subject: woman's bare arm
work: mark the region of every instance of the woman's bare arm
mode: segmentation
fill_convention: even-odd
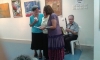
[[[54,18],[51,22],[52,22],[52,26],[50,26],[50,29],[55,29],[56,27],[57,22]]]

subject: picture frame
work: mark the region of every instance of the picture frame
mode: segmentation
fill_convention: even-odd
[[[45,5],[49,5],[53,8],[54,12],[55,13],[59,16],[60,15],[62,15],[62,0],[45,0]]]
[[[21,4],[21,0],[11,0],[12,4],[13,16],[15,18],[23,17],[22,16],[22,11]]]
[[[11,17],[10,14],[9,3],[2,3],[4,4],[0,4],[0,18],[10,18]],[[5,15],[5,13],[6,13],[6,14]]]
[[[32,7],[35,5],[37,5],[40,12],[41,7],[40,6],[40,1],[27,1],[29,2],[24,2],[25,11],[26,17],[30,17],[33,13],[32,11]]]

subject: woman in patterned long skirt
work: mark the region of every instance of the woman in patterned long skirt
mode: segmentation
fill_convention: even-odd
[[[44,8],[44,14],[49,15],[51,16],[49,18],[48,21],[47,25],[49,26],[41,26],[40,29],[46,29],[44,28],[48,29],[48,52],[49,60],[63,60],[64,58],[64,40],[61,30],[59,23],[59,21],[58,17],[54,12],[50,5],[46,5]]]

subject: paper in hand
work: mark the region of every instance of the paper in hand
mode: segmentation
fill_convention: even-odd
[[[33,26],[36,28],[40,28],[41,27]]]

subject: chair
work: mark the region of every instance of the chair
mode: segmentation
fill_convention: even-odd
[[[73,40],[70,42],[71,46],[71,51],[73,56],[74,54],[74,43],[78,42],[80,49],[81,51],[81,47],[78,39],[77,40]],[[80,28],[81,28],[79,25],[79,31],[80,33]]]

